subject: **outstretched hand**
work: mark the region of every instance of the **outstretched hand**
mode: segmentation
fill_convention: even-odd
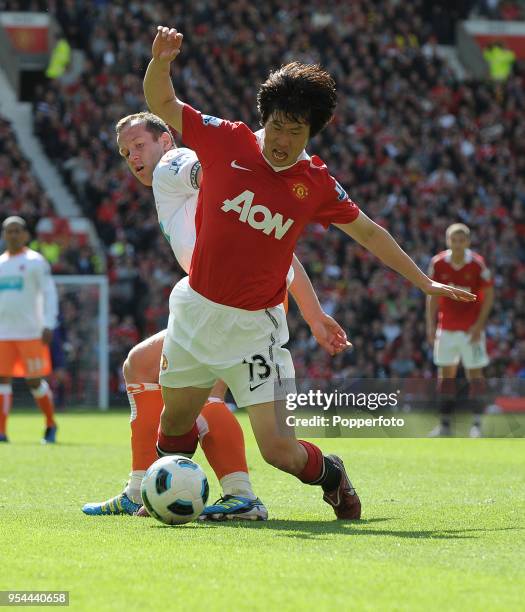
[[[463,289],[452,286],[439,283],[433,280],[423,291],[428,295],[440,297],[446,297],[457,301],[468,302],[473,302],[477,300],[477,296]]]
[[[157,34],[152,45],[152,55],[153,59],[163,62],[170,63],[175,59],[180,52],[183,39],[183,35],[178,33],[176,29],[163,26],[157,26]]]
[[[341,352],[352,346],[350,342],[348,342],[346,334],[339,324],[333,318],[323,312],[319,317],[309,323],[312,334],[315,338],[320,346],[326,350],[332,356]]]

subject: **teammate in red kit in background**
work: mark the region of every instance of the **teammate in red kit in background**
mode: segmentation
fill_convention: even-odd
[[[282,302],[286,291],[286,277],[296,242],[308,222],[336,225],[427,293],[469,300],[476,298],[467,292],[433,282],[413,262],[386,231],[368,218],[348,196],[318,157],[306,154],[305,145],[330,122],[336,105],[335,81],[318,66],[292,63],[271,74],[259,90],[258,105],[263,129],[254,134],[245,124],[203,115],[177,98],[170,77],[170,64],[180,52],[183,36],[174,29],[159,26],[144,82],[145,97],[151,110],[182,134],[183,142],[195,149],[204,170],[196,217],[197,236],[189,277],[177,283],[170,297],[170,317],[162,351],[166,366],[160,377],[165,405],[161,418],[158,442],[159,455],[195,452],[199,432],[195,423],[201,406],[217,378],[226,381],[239,407],[246,407],[261,454],[267,462],[308,484],[321,486],[326,501],[339,519],[356,519],[361,517],[361,503],[338,456],[325,456],[315,444],[279,435],[274,406],[274,389],[282,387],[282,380],[296,378],[290,352],[283,347],[289,336]]]
[[[456,386],[455,380],[459,363],[463,365],[469,384],[469,400],[474,409],[474,421],[470,431],[471,437],[481,437],[481,415],[484,407],[480,396],[484,389],[483,369],[489,362],[486,347],[484,328],[493,303],[493,284],[491,274],[482,257],[470,249],[470,229],[462,223],[454,223],[446,229],[446,242],[448,249],[438,254],[432,259],[428,276],[439,282],[450,284],[476,294],[478,298],[476,302],[468,303],[454,301],[444,297],[428,296],[426,312],[427,336],[428,342],[434,346],[434,362],[438,369],[438,378],[440,395],[441,423],[432,431],[431,436],[451,435],[450,413],[454,399]]]

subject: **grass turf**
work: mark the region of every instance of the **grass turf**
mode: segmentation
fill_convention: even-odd
[[[341,454],[363,502],[363,519],[357,523],[338,523],[316,487],[308,487],[262,463],[250,431],[245,434],[254,488],[269,508],[271,520],[266,523],[191,524],[171,529],[152,520],[133,517],[86,517],[79,510],[84,502],[104,499],[121,491],[129,468],[128,423],[124,413],[66,415],[60,418],[59,445],[44,447],[38,443],[43,428],[41,416],[15,413],[10,420],[10,444],[0,444],[0,590],[70,590],[70,607],[81,610],[189,609],[316,610],[501,610],[522,609],[524,588],[525,440],[471,440],[366,440],[336,439],[320,441],[323,449]],[[212,501],[220,490],[200,450],[196,457],[210,477]],[[240,415],[246,432],[248,421]]]

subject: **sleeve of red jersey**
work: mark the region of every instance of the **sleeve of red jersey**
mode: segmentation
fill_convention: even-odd
[[[349,197],[344,189],[334,177],[328,175],[329,179],[327,186],[327,198],[317,211],[313,221],[320,223],[326,228],[331,224],[345,224],[353,222],[359,216],[359,207]]]
[[[428,277],[437,282],[439,282],[438,277],[437,279],[438,273],[437,269],[436,271],[437,256],[434,256],[431,260],[427,273]]]
[[[233,137],[234,131],[238,124],[216,117],[208,115],[204,115],[187,104],[185,104],[183,110],[182,133],[182,138],[185,144],[196,152],[203,168],[205,168],[213,163],[216,159],[221,157],[224,150]]]

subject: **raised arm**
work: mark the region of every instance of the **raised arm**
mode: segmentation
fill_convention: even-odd
[[[428,295],[443,296],[456,300],[470,302],[476,300],[476,296],[464,290],[436,282],[429,278],[400,247],[388,231],[381,227],[360,211],[356,220],[350,223],[336,226],[380,259],[385,264],[400,274]]]
[[[183,103],[176,97],[170,74],[170,65],[180,52],[183,39],[183,35],[173,28],[158,26],[156,36],[152,46],[152,58],[146,71],[143,84],[145,96],[149,109],[180,133],[182,132],[182,117]]]
[[[290,286],[290,291],[299,308],[304,319],[309,326],[313,335],[317,341],[329,354],[334,355],[342,351],[351,346],[344,331],[335,320],[323,311],[309,278],[302,265],[294,254],[292,264],[294,271],[294,278]]]

